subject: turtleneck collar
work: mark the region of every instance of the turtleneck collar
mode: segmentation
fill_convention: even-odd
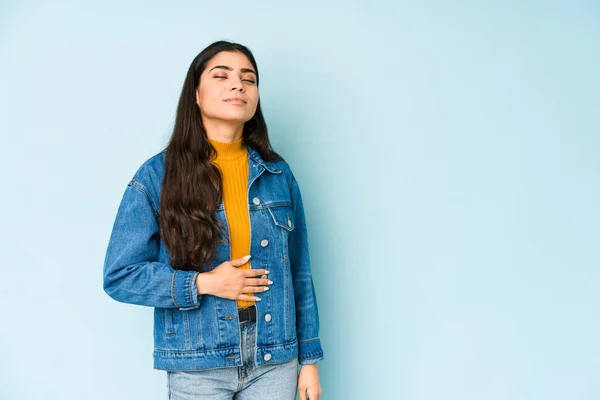
[[[233,142],[228,143],[217,141],[209,137],[208,139],[217,152],[217,161],[231,161],[236,160],[241,157],[247,154],[247,149],[243,142],[243,137]]]

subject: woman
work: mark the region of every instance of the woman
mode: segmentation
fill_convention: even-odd
[[[271,147],[259,100],[257,63],[249,49],[237,43],[218,41],[205,48],[193,61],[188,71],[179,101],[174,129],[167,147],[140,166],[126,187],[111,233],[104,265],[104,291],[114,299],[121,302],[154,307],[154,368],[167,371],[169,399],[295,399],[297,388],[303,399],[318,400],[321,394],[317,363],[324,358],[319,337],[319,315],[310,267],[307,230],[300,188],[288,164]]]

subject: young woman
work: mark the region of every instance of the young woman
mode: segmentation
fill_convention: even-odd
[[[319,334],[319,315],[310,266],[307,230],[300,188],[289,165],[271,147],[259,100],[257,63],[249,49],[237,43],[217,41],[199,53],[189,68],[179,101],[174,129],[167,147],[144,162],[135,173],[125,189],[111,233],[104,265],[104,290],[115,300],[126,303],[154,307],[154,368],[166,370],[170,399],[229,399],[294,400],[298,388],[301,399],[319,400],[321,393],[317,364],[323,357]]]

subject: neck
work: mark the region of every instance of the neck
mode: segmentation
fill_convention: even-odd
[[[242,137],[244,124],[236,121],[232,122],[220,120],[219,121],[206,119],[202,121],[209,138],[224,143],[230,143],[238,140]]]

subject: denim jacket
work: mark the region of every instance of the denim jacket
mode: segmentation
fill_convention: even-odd
[[[126,187],[113,226],[106,253],[103,272],[105,293],[119,302],[154,307],[154,368],[165,370],[189,370],[242,365],[241,335],[236,300],[206,294],[198,295],[196,284],[197,271],[174,270],[170,264],[170,256],[159,235],[160,194],[164,172],[166,149],[145,161],[136,172]],[[263,160],[256,150],[247,146],[249,166],[248,187],[248,202],[251,233],[250,262],[252,269],[265,269],[269,271],[268,278],[273,282],[268,291],[252,293],[262,301],[255,301],[257,311],[256,364],[281,363],[298,356],[299,365],[312,364],[324,359],[319,336],[319,319],[316,295],[311,274],[307,230],[300,188],[288,164],[284,161],[270,162]],[[204,267],[207,272],[230,259],[229,228],[227,224],[223,201],[216,210],[216,217],[223,222],[226,229],[225,240],[219,241],[215,257]]]

